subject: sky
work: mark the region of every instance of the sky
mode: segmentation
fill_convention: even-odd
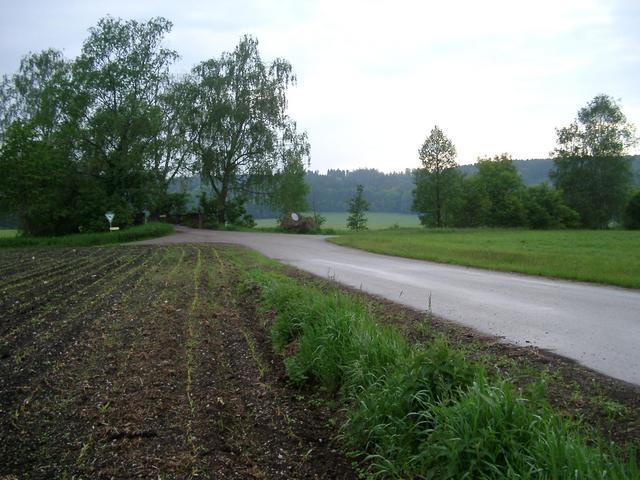
[[[0,0],[0,74],[14,74],[23,55],[52,47],[63,51],[69,59],[78,55],[89,30],[103,15],[143,21],[156,16],[167,17],[174,25],[165,42],[182,56],[173,69],[178,75],[189,71],[195,64],[232,50],[245,33],[257,37],[262,60],[285,59],[291,63],[298,80],[289,93],[289,114],[310,137],[312,170],[374,168],[387,172],[419,167],[418,150],[434,125],[438,125],[456,146],[458,164],[474,163],[478,158],[507,153],[518,159],[546,158],[555,146],[557,128],[573,122],[579,109],[601,92],[617,99],[629,121],[640,129],[640,2],[636,0],[457,0],[387,1],[367,0],[227,0],[192,1],[138,0],[83,1],[57,0]]]

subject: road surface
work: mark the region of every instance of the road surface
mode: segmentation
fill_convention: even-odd
[[[336,281],[417,309],[427,310],[430,297],[433,314],[473,328],[481,332],[501,337],[514,344],[539,347],[577,361],[583,365],[615,378],[640,386],[640,291],[507,273],[380,255],[338,246],[325,241],[326,236],[316,236],[195,230],[180,227],[175,235],[146,241],[141,243],[223,242],[244,245],[265,255],[319,276],[330,277]]]

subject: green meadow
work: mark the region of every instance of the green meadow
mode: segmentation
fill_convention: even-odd
[[[377,230],[391,228],[395,226],[400,227],[416,227],[420,226],[418,216],[411,214],[392,213],[382,212],[367,212],[368,224],[368,228],[372,230]],[[330,212],[320,214],[326,218],[326,222],[322,225],[322,229],[347,230],[346,222],[349,214],[346,212]],[[270,219],[256,219],[257,227],[262,228],[269,228],[277,226],[277,221],[274,217]],[[304,215],[311,215],[309,212]]]
[[[334,243],[378,253],[490,269],[609,284],[640,289],[640,231],[604,230],[599,231],[577,230],[545,231],[494,229],[465,229],[433,230],[416,228],[411,229],[371,231],[347,234],[331,239]]]

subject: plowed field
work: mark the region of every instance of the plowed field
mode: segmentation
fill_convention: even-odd
[[[268,331],[256,318],[250,303],[236,295],[240,274],[227,255],[228,247],[183,245],[5,251],[0,256],[0,478],[356,478],[334,443],[334,425],[327,408],[287,386],[281,359],[273,357]]]

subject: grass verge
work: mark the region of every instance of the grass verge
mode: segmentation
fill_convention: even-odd
[[[547,231],[483,229],[448,230],[398,229],[382,231],[373,231],[346,235],[331,239],[333,243],[383,254],[504,271],[515,272],[574,280],[602,283],[640,289],[640,231],[587,231],[581,230]]]
[[[442,338],[423,343],[410,344],[397,329],[379,324],[367,306],[352,295],[335,290],[325,292],[279,273],[262,270],[248,271],[248,289],[257,284],[261,292],[260,314],[271,321],[272,339],[275,350],[283,354],[290,382],[300,387],[312,385],[338,395],[346,409],[346,420],[342,426],[342,438],[352,455],[362,461],[363,474],[376,478],[453,478],[585,479],[598,478],[627,479],[640,477],[634,452],[622,452],[555,411],[544,398],[545,385],[541,380],[521,389],[479,360],[473,361]]]
[[[173,232],[173,227],[169,224],[152,222],[147,224],[133,227],[127,229],[110,232],[76,234],[56,237],[26,237],[22,236],[6,237],[0,237],[0,248],[31,247],[75,247],[123,243],[168,235]]]
[[[8,229],[0,228],[0,239],[5,238],[12,238],[17,236],[18,232],[17,230],[13,229]]]

